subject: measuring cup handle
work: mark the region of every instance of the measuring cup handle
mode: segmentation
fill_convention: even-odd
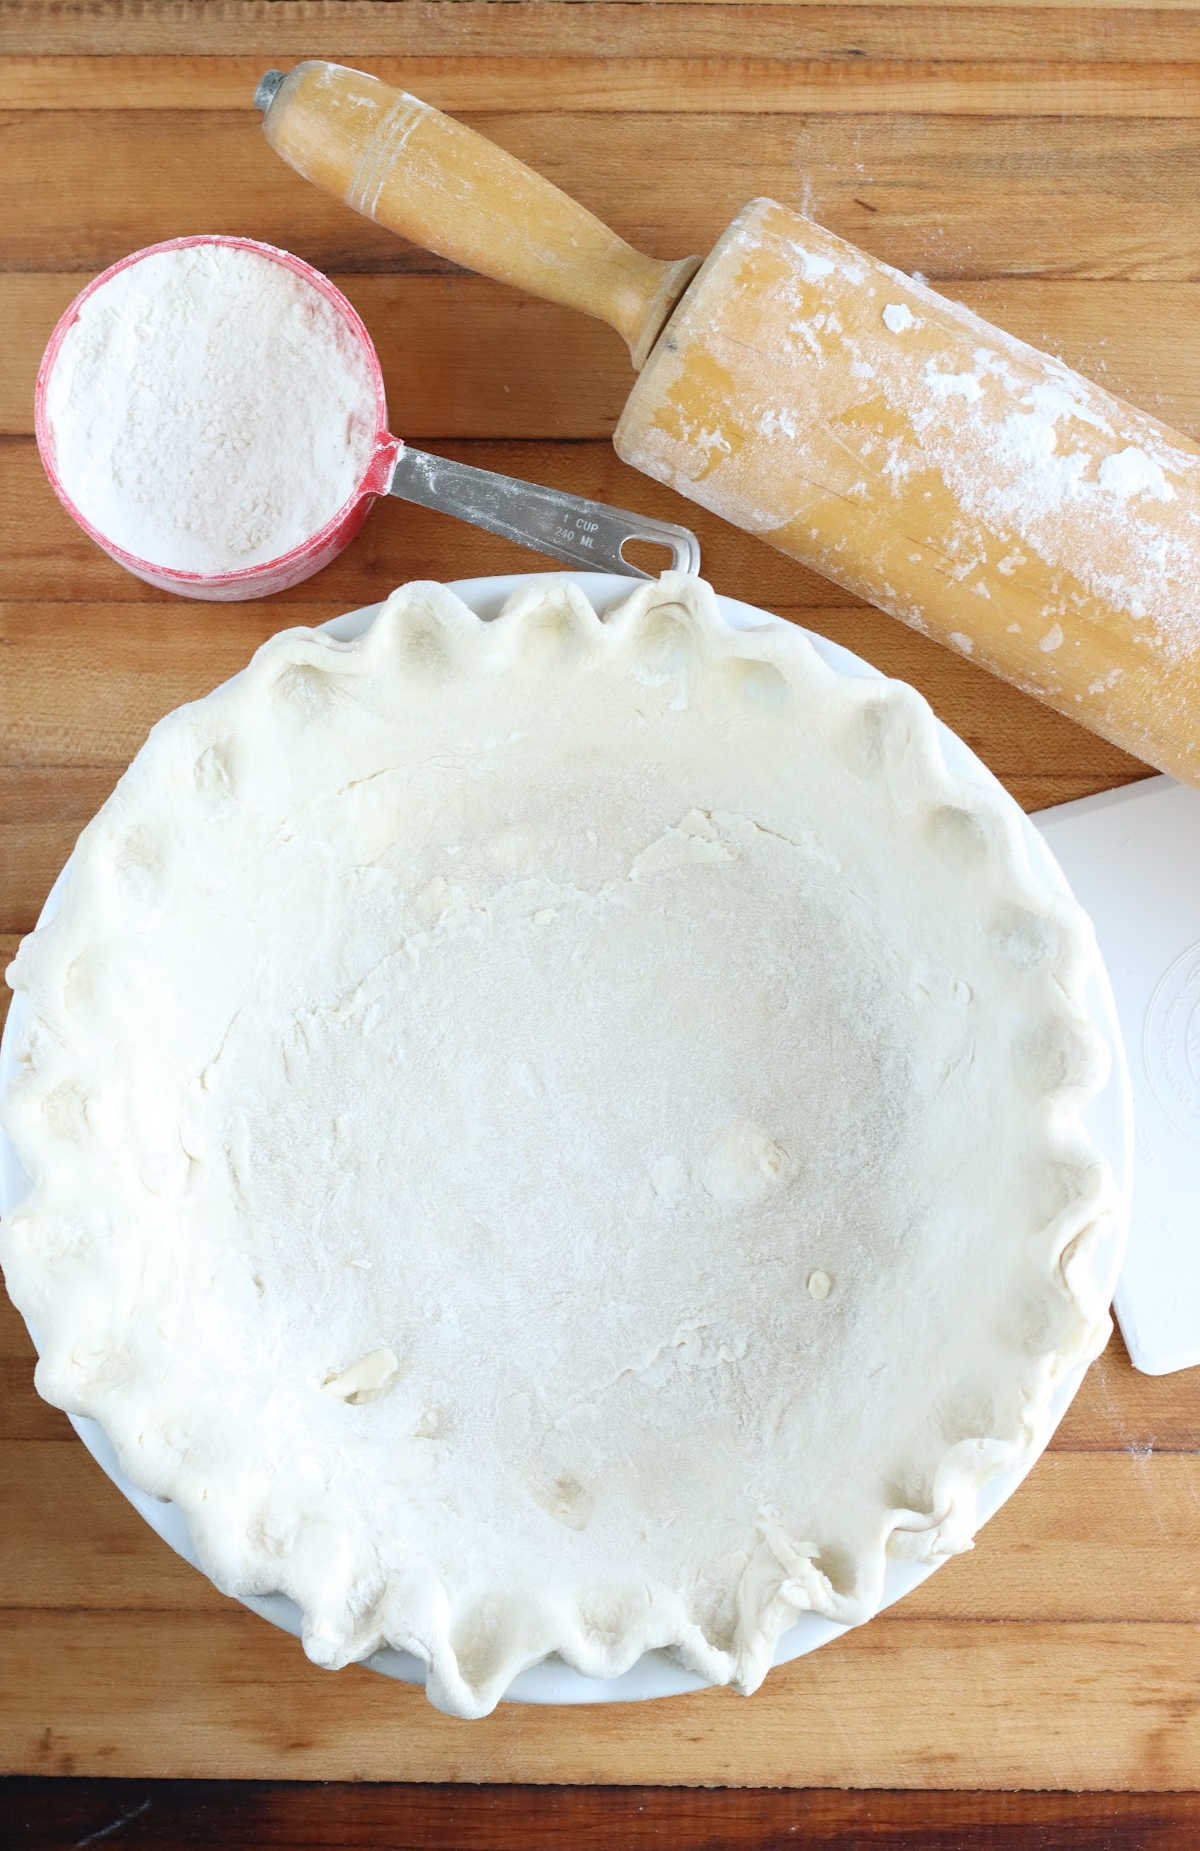
[[[626,560],[623,547],[636,539],[669,549],[672,569],[695,575],[700,569],[700,544],[689,529],[400,445],[387,491],[400,499],[449,514],[576,567],[644,579],[655,576]]]

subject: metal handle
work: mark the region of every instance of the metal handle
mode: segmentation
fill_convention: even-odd
[[[700,569],[700,549],[696,537],[689,529],[400,445],[387,491],[401,499],[443,512],[575,566],[645,579],[655,576],[626,560],[622,548],[634,539],[663,546],[670,550],[672,569],[697,576]]]

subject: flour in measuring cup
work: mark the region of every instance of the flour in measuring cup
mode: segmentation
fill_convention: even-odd
[[[299,275],[257,251],[233,245],[202,243],[157,252],[130,265],[89,296],[63,340],[45,392],[54,461],[64,491],[88,522],[116,546],[158,567],[207,574],[235,571],[280,557],[322,528],[350,498],[365,473],[375,434],[375,388],[369,360],[336,307]]]

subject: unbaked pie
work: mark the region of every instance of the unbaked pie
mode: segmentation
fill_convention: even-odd
[[[981,1486],[1041,1444],[1054,1381],[1098,1350],[1109,1328],[1094,1255],[1114,1186],[1080,1119],[1108,1058],[1082,1000],[1096,954],[1087,919],[1029,865],[1012,803],[945,768],[928,707],[904,684],[835,675],[796,631],[733,631],[704,584],[672,575],[635,591],[603,620],[568,581],[535,579],[487,624],[438,584],[406,586],[355,642],[299,629],[272,638],[237,679],[163,719],[78,844],[56,914],[23,943],[10,976],[30,1007],[5,1120],[34,1186],[2,1230],[8,1284],[42,1342],[37,1385],[51,1402],[102,1421],[130,1478],[183,1507],[204,1567],[231,1594],[284,1590],[303,1608],[309,1656],[333,1667],[390,1642],[425,1659],[433,1701],[463,1716],[486,1713],[519,1669],[553,1651],[589,1675],[613,1676],[658,1645],[710,1680],[753,1690],[798,1612],[857,1622],[877,1608],[888,1553],[933,1558],[968,1546]]]

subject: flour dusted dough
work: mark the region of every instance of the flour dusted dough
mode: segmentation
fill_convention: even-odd
[[[56,1404],[100,1419],[135,1482],[182,1505],[206,1570],[231,1594],[283,1589],[302,1606],[308,1654],[336,1666],[390,1642],[427,1660],[432,1700],[462,1716],[486,1713],[518,1670],[554,1649],[587,1674],[613,1676],[659,1645],[707,1678],[753,1690],[799,1611],[861,1621],[877,1607],[888,1552],[933,1558],[969,1545],[979,1486],[1041,1443],[1054,1378],[1098,1349],[1109,1329],[1091,1258],[1112,1185],[1078,1117],[1106,1061],[1080,1001],[1095,949],[1084,915],[1030,872],[1011,803],[946,771],[927,706],[905,685],[835,676],[796,632],[729,630],[704,584],[673,576],[637,590],[603,621],[566,582],[535,581],[486,625],[440,585],[406,586],[357,642],[297,629],[268,641],[238,679],[162,721],[77,847],[57,916],[23,943],[11,975],[33,1010],[6,1119],[35,1186],[2,1234],[10,1290],[43,1339],[37,1385]]]

